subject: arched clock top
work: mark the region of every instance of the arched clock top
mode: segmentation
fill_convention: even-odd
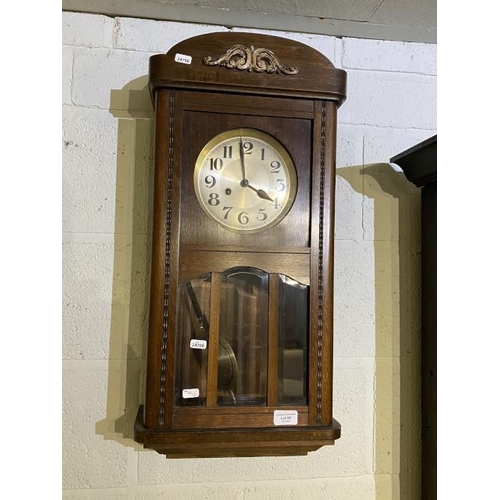
[[[334,100],[339,107],[344,101],[346,96],[346,72],[333,66],[330,60],[317,50],[305,44],[292,40],[274,36],[249,33],[229,33],[213,33],[196,36],[178,43],[166,53],[153,56],[150,60],[149,77],[149,86],[153,97],[159,88],[219,89],[229,90],[252,95],[277,95],[304,98]]]

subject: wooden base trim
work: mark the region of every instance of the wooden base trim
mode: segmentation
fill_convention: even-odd
[[[143,410],[140,406],[134,426],[134,439],[146,448],[153,449],[169,458],[249,457],[254,456],[285,456],[304,455],[326,445],[333,445],[335,440],[339,438],[341,433],[340,424],[334,420],[331,426],[323,427],[278,428],[248,429],[229,429],[213,430],[209,429],[191,430],[157,430],[145,428],[143,422]]]

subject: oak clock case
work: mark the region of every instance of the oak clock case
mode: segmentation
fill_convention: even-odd
[[[340,438],[340,424],[332,417],[333,309],[333,241],[336,111],[345,98],[345,72],[337,69],[324,56],[308,46],[283,38],[243,33],[217,33],[188,38],[164,54],[150,58],[149,86],[155,107],[155,174],[150,308],[145,402],[139,409],[135,425],[135,440],[170,458],[197,457],[304,455]]]

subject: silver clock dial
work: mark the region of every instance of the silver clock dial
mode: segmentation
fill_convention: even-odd
[[[208,142],[199,155],[194,169],[194,186],[197,199],[205,213],[225,228],[238,232],[251,233],[263,231],[276,225],[286,216],[294,201],[297,189],[297,177],[295,167],[289,154],[281,144],[271,136],[258,130],[241,128],[229,130],[218,135]]]

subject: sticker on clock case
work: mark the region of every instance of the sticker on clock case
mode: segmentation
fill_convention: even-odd
[[[193,349],[206,349],[207,345],[207,341],[206,340],[192,339],[190,341],[190,348]]]
[[[298,425],[298,411],[292,410],[274,410],[274,417],[273,421],[275,426],[292,425]]]
[[[178,53],[176,53],[174,58],[175,62],[176,62],[189,65],[192,63],[192,56]]]
[[[189,389],[184,389],[182,392],[182,398],[185,399],[198,398],[200,393],[200,392],[198,388],[191,388]]]

